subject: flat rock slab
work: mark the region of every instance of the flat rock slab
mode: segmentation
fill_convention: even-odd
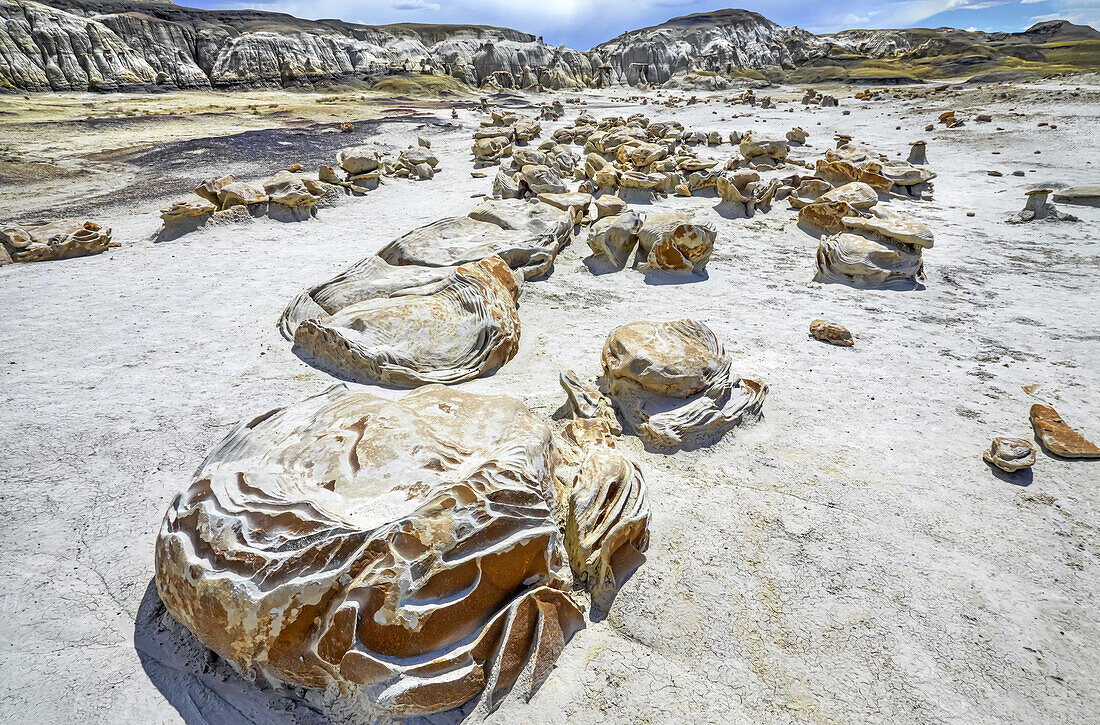
[[[1071,187],[1057,191],[1052,195],[1055,202],[1096,207],[1100,207],[1100,185],[1087,185],[1085,186]]]
[[[1047,451],[1057,456],[1067,458],[1100,458],[1100,449],[1069,426],[1052,407],[1035,403],[1030,409],[1030,419],[1037,438]]]

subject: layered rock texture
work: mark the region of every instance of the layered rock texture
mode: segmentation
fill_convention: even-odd
[[[316,688],[334,687],[394,716],[430,713],[456,707],[483,692],[491,707],[518,682],[531,693],[543,682],[572,633],[585,625],[582,613],[569,595],[570,571],[553,512],[555,445],[551,430],[514,398],[466,393],[436,385],[423,387],[395,402],[340,386],[294,405],[259,416],[232,432],[206,459],[188,489],[175,498],[166,515],[156,545],[156,586],[167,609],[205,644],[251,677]]]
[[[549,45],[536,36],[510,29],[470,25],[364,25],[334,20],[309,21],[283,14],[249,10],[199,10],[177,6],[169,0],[0,0],[0,89],[28,91],[89,90],[105,91],[162,87],[188,88],[309,85],[333,81],[368,80],[403,71],[448,74],[471,86],[569,88],[678,82],[721,88],[738,77],[789,76],[793,82],[824,80],[916,80],[906,72],[997,72],[1008,59],[1013,70],[1094,70],[1090,54],[1067,51],[1064,42],[1100,43],[1098,31],[1060,21],[1042,23],[1021,34],[986,33],[951,30],[852,31],[821,37],[797,28],[782,27],[753,12],[724,10],[676,18],[657,26],[629,31],[586,52]]]

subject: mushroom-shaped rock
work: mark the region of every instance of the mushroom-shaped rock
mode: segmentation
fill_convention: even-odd
[[[731,360],[709,327],[691,320],[672,322],[641,321],[627,324],[613,331],[605,343],[601,360],[611,396],[632,430],[650,443],[660,446],[680,446],[687,438],[692,441],[721,434],[738,423],[758,417],[768,387],[760,381],[736,378],[731,371]]]
[[[58,221],[28,223],[0,228],[0,250],[14,262],[31,262],[57,260],[90,255],[102,252],[108,248],[111,238],[111,229],[93,221],[72,219],[63,219]]]
[[[454,384],[486,374],[510,360],[519,348],[520,322],[515,306],[520,292],[510,268],[498,256],[460,266],[434,289],[421,294],[407,292],[395,296],[371,299],[347,306],[330,315],[311,317],[301,322],[294,331],[294,344],[330,366],[373,382],[412,386],[434,383]]]
[[[695,222],[688,212],[660,212],[647,215],[638,233],[639,246],[646,259],[646,267],[657,270],[689,270],[695,273],[703,272],[712,252],[717,233],[713,224],[709,222]]]
[[[839,346],[850,346],[854,345],[854,340],[849,330],[841,325],[829,322],[823,319],[816,319],[811,322],[809,330],[811,336],[818,340]]]
[[[641,216],[635,212],[629,211],[617,215],[598,219],[590,229],[587,243],[597,257],[606,257],[617,268],[621,269],[626,263],[630,254],[638,242],[638,233],[643,223]]]
[[[923,265],[919,249],[905,245],[889,244],[851,233],[841,233],[821,239],[817,252],[817,281],[839,282],[856,286],[892,288],[910,288],[923,278]],[[801,210],[811,209],[812,205]]]
[[[1027,440],[1009,437],[995,437],[989,449],[983,452],[983,459],[988,463],[1007,472],[1013,472],[1033,466],[1036,460],[1036,451],[1034,446]]]
[[[926,141],[919,140],[910,143],[910,152],[907,161],[911,164],[927,164],[926,149],[927,145]]]
[[[1038,440],[1047,451],[1054,455],[1065,458],[1100,458],[1100,448],[1085,438],[1066,423],[1052,407],[1040,404],[1033,404],[1030,410],[1030,420]]]
[[[1048,201],[1048,197],[1052,193],[1052,189],[1036,189],[1026,192],[1027,200],[1024,209],[1011,216],[1007,221],[1011,223],[1022,223],[1036,220],[1059,221],[1078,221],[1078,217],[1058,211],[1053,203]]]
[[[291,406],[261,415],[235,429],[206,459],[189,488],[176,497],[166,513],[155,547],[156,588],[167,610],[209,647],[251,677],[305,687],[337,689],[395,717],[428,714],[458,706],[484,691],[490,709],[513,687],[528,664],[533,675],[521,683],[528,695],[542,684],[571,634],[584,625],[580,610],[567,594],[569,574],[555,519],[546,502],[555,492],[552,432],[517,400],[431,385],[393,401],[340,386]]]

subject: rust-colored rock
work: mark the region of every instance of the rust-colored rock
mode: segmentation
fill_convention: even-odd
[[[1100,458],[1100,448],[1086,439],[1067,424],[1052,407],[1040,404],[1033,404],[1030,410],[1030,419],[1037,438],[1045,449],[1053,455],[1066,458]]]
[[[822,319],[816,319],[811,322],[810,328],[810,334],[818,340],[839,346],[850,346],[854,345],[854,340],[849,330],[842,326],[828,322]]]

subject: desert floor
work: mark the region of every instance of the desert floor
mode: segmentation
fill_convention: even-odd
[[[1031,438],[1028,407],[1046,401],[1090,440],[1100,439],[1100,208],[1061,206],[1080,222],[1006,225],[1030,188],[1100,183],[1100,79],[1090,77],[1023,85],[918,90],[918,98],[857,102],[842,88],[840,108],[803,107],[798,88],[781,89],[772,111],[714,100],[676,109],[619,101],[634,91],[580,94],[594,116],[642,112],[698,130],[784,132],[798,124],[811,134],[794,158],[816,158],[841,131],[892,156],[908,154],[908,142],[925,137],[936,180],[933,201],[889,201],[935,230],[924,290],[873,291],[813,282],[816,239],[798,226],[785,201],[747,220],[723,214],[714,195],[662,199],[649,208],[689,209],[718,225],[719,237],[707,277],[655,278],[635,269],[603,274],[581,238],[563,250],[551,275],[524,287],[521,352],[494,375],[462,385],[467,390],[513,394],[547,420],[564,400],[557,376],[568,367],[592,380],[607,333],[629,320],[694,318],[711,326],[735,357],[735,372],[770,385],[762,422],[732,431],[715,446],[664,455],[627,436],[622,444],[646,472],[653,515],[647,560],[621,590],[609,614],[572,638],[546,684],[529,703],[514,693],[491,715],[474,703],[425,722],[1089,723],[1100,711],[1100,462],[1059,460],[1041,452],[1032,474],[996,475],[980,456],[996,434]],[[167,616],[152,584],[153,543],[168,505],[210,449],[241,420],[321,391],[338,381],[298,359],[275,325],[293,294],[330,276],[417,225],[469,211],[493,178],[472,179],[471,134],[483,118],[472,98],[425,102],[350,97],[331,107],[314,94],[258,93],[245,96],[49,96],[0,98],[0,218],[84,215],[111,226],[121,246],[94,257],[0,268],[0,616],[0,719],[26,723],[311,723],[356,721],[356,716],[320,696],[247,684]],[[171,242],[154,243],[159,207],[185,197],[200,177],[228,173],[257,180],[295,161],[314,169],[343,146],[374,141],[399,148],[429,137],[444,169],[432,181],[395,180],[306,222],[213,226]],[[858,340],[854,348],[835,348],[807,337],[816,316],[846,325]],[[559,94],[499,96],[500,104],[529,110]],[[922,130],[952,107],[969,121],[957,129]],[[563,120],[544,124],[544,138],[583,109],[569,102]],[[139,117],[104,111],[144,105],[156,111]],[[733,153],[729,144],[700,150],[718,159]],[[339,120],[357,121],[354,134],[338,133]]]

